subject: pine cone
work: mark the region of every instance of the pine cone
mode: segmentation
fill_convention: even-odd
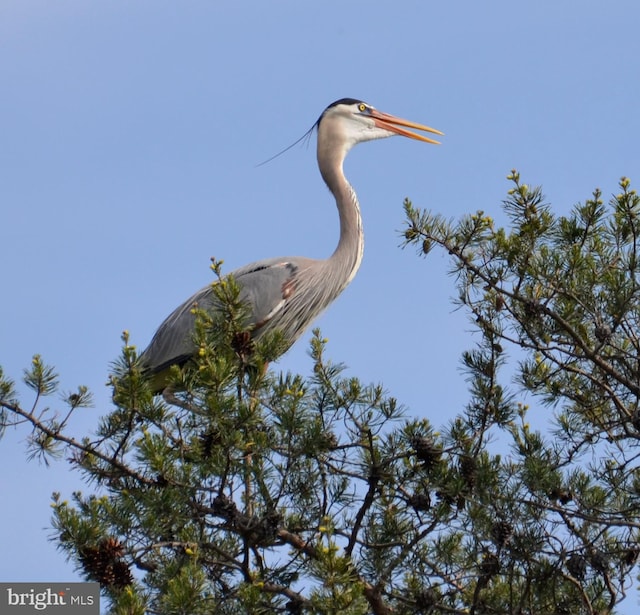
[[[485,582],[500,572],[500,564],[499,560],[496,555],[490,553],[486,553],[480,566],[481,579]]]
[[[113,558],[118,558],[124,556],[124,547],[120,541],[113,537],[108,538],[104,539],[100,542],[99,547],[102,552],[106,556]]]
[[[122,560],[116,560],[112,566],[112,574],[113,578],[112,585],[119,588],[125,587],[133,583],[133,577],[127,564]]]
[[[435,607],[439,599],[439,594],[437,590],[430,587],[417,592],[415,596],[416,607],[419,611],[428,612]]]
[[[595,327],[594,332],[596,339],[602,343],[607,342],[611,336],[613,330],[608,325],[604,324],[605,325],[600,325]]]
[[[422,462],[425,469],[431,469],[440,459],[443,451],[437,446],[436,446],[431,438],[420,436],[414,436],[411,441],[411,445],[415,452],[416,457]]]
[[[476,461],[472,456],[465,455],[460,458],[459,465],[459,470],[461,475],[464,479],[468,487],[469,491],[473,491],[476,481],[477,474]]]
[[[97,581],[103,586],[125,587],[133,582],[133,578],[127,564],[121,558],[124,554],[124,547],[116,538],[110,537],[101,540],[97,545],[87,545],[78,550],[80,562],[87,576]]]
[[[573,498],[573,493],[569,490],[560,487],[556,487],[551,490],[548,495],[550,499],[557,500],[562,504],[565,505],[570,502]]]
[[[505,521],[499,521],[494,523],[491,529],[491,534],[493,539],[495,543],[498,547],[502,547],[507,544],[510,540],[513,534],[513,528],[511,524]]]
[[[220,434],[218,430],[214,428],[211,428],[198,435],[198,443],[203,459],[207,459],[211,457],[214,446],[218,444],[221,440]]]
[[[428,511],[431,507],[431,500],[430,496],[428,492],[422,493],[416,493],[412,495],[408,498],[408,503],[417,511]]]
[[[572,576],[581,581],[584,579],[586,573],[587,565],[585,558],[581,554],[574,553],[567,559],[566,565],[567,569]]]
[[[608,556],[604,553],[600,551],[596,551],[591,555],[590,562],[592,567],[597,571],[601,573],[607,573],[609,565],[609,560]]]

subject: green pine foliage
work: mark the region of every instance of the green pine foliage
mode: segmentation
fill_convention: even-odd
[[[166,374],[164,395],[154,395],[157,385],[145,373],[127,333],[112,375],[113,406],[83,440],[66,434],[71,413],[92,403],[86,388],[60,395],[62,409],[41,409],[42,399],[58,393],[58,375],[36,355],[23,380],[36,396],[33,406],[22,406],[14,384],[0,371],[1,426],[27,421],[33,429],[28,453],[47,459],[60,454],[86,479],[87,492],[52,496],[55,542],[88,579],[100,581],[113,614],[295,613],[306,614],[495,614],[532,615],[612,613],[634,586],[639,543],[640,344],[638,340],[640,199],[623,177],[619,192],[606,207],[599,192],[565,216],[555,216],[539,190],[527,187],[514,170],[504,209],[510,227],[500,228],[482,211],[454,222],[406,203],[405,240],[422,254],[441,249],[450,256],[459,302],[478,334],[461,361],[469,381],[469,401],[446,426],[415,417],[379,385],[366,385],[327,358],[327,342],[316,330],[311,342],[312,372],[307,375],[282,373],[269,364],[287,345],[277,334],[252,341],[235,281],[222,277],[220,262],[213,262],[215,292],[222,309],[215,314],[199,312],[195,338],[198,353],[191,364]],[[549,428],[533,429],[530,420]]]

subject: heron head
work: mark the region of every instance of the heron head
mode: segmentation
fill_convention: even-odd
[[[400,135],[432,144],[439,144],[439,142],[426,136],[406,130],[410,128],[443,136],[443,133],[435,129],[382,112],[370,105],[360,100],[351,98],[344,98],[334,102],[326,108],[316,123],[319,141],[324,137],[329,137],[332,143],[342,141],[347,149],[360,142]]]

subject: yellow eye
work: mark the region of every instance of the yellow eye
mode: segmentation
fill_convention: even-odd
[[[360,103],[358,106],[358,108],[360,112],[364,112],[367,110],[367,106],[363,103]]]

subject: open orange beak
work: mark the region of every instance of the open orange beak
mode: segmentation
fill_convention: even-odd
[[[389,114],[379,111],[375,109],[371,109],[370,116],[378,127],[388,130],[403,136],[429,143],[436,144],[440,144],[440,142],[423,135],[417,134],[401,127],[405,127],[440,135],[445,135],[440,131],[414,122],[399,118]]]

